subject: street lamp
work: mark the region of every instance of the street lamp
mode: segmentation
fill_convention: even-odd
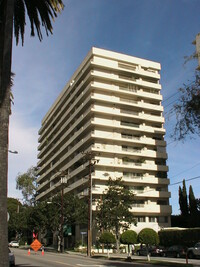
[[[60,176],[61,190],[61,203],[62,204],[54,202],[56,203],[55,204],[59,205],[61,207],[60,216],[60,232],[59,239],[60,237],[59,244],[58,248],[62,254],[64,250],[63,233],[64,217],[64,207],[63,203],[64,193],[64,184],[67,184],[68,179],[67,178],[65,174],[65,172],[62,172],[58,175]],[[53,202],[47,202],[47,204],[51,204],[52,203],[53,205]]]
[[[19,203],[20,204],[22,203],[19,201],[24,199],[22,198],[17,198],[17,213],[19,213],[20,207]]]
[[[7,150],[9,151],[7,152],[14,154],[18,154],[18,151]]]

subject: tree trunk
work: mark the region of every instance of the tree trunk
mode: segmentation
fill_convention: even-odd
[[[8,236],[7,213],[7,187],[8,159],[8,132],[9,126],[10,104],[10,82],[11,68],[12,46],[13,17],[14,0],[4,0],[0,2],[0,247],[1,263],[1,267],[9,267],[8,254]]]
[[[120,242],[119,238],[120,240],[119,230],[117,225],[115,226],[116,240],[116,249],[118,254],[120,251],[119,246]]]
[[[109,244],[107,244],[107,258],[110,258],[109,249]]]

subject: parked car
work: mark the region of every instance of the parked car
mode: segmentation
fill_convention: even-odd
[[[19,242],[17,241],[12,241],[9,243],[9,247],[13,247],[18,248],[19,246]]]
[[[187,252],[188,258],[195,258],[200,257],[200,242],[197,243],[193,246],[195,247],[192,247],[188,248]]]
[[[163,249],[162,247],[152,246],[150,247],[149,248],[149,255],[152,256],[163,256]],[[138,254],[136,255],[143,256],[147,256],[147,248],[145,247],[141,247],[143,248],[138,249],[136,253]]]
[[[153,256],[163,256],[164,250],[164,248],[159,246],[160,247],[152,247],[151,252],[150,250],[150,255]]]
[[[174,245],[174,246],[169,247],[167,250],[163,251],[163,256],[170,257],[175,257],[177,258],[184,257],[182,258],[186,257],[187,251],[187,247],[182,246],[178,245]]]
[[[13,252],[11,252],[11,251],[8,247],[9,261],[9,266],[15,266],[15,256]]]

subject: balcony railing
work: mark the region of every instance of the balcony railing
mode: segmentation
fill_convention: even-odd
[[[130,147],[122,147],[122,151],[133,152],[137,153],[141,153],[141,149],[138,149]]]
[[[139,115],[139,112],[137,112],[129,110],[121,109],[120,112],[121,113],[129,114],[134,115]]]
[[[128,103],[137,104],[138,104],[138,101],[131,99],[124,98],[120,98],[120,101]]]
[[[136,123],[122,121],[121,124],[122,126],[126,126],[131,127],[138,128],[141,126],[138,124],[134,124]]]
[[[131,135],[125,134],[121,134],[121,137],[126,139],[139,140],[140,140],[140,137],[138,136]]]

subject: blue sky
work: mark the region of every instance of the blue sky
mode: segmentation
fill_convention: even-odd
[[[176,95],[168,100],[167,99],[176,92],[178,88],[192,79],[197,62],[190,62],[184,67],[184,56],[192,54],[196,49],[192,42],[200,31],[200,18],[199,14],[200,0],[68,0],[64,0],[65,9],[53,24],[54,34],[47,38],[43,30],[43,40],[40,44],[39,39],[30,37],[29,21],[27,21],[26,33],[24,46],[16,46],[13,41],[13,53],[12,70],[16,75],[14,81],[13,91],[15,99],[10,120],[10,142],[9,149],[17,150],[19,154],[9,154],[9,176],[8,197],[21,198],[21,194],[16,188],[16,177],[18,173],[24,173],[30,166],[35,166],[37,162],[38,131],[43,117],[92,46],[106,49],[160,62],[162,67],[161,76],[162,92],[164,100],[166,137],[165,138],[169,145],[167,146],[169,172],[171,197],[170,201],[174,214],[179,214],[178,193],[178,185],[172,185],[182,180],[198,176],[200,172],[200,138],[192,139],[188,138],[185,142],[174,142],[170,137],[175,121],[175,116],[168,117],[169,111],[179,95]],[[188,189],[192,185],[196,197],[200,198],[200,183],[198,178],[185,183]]]

